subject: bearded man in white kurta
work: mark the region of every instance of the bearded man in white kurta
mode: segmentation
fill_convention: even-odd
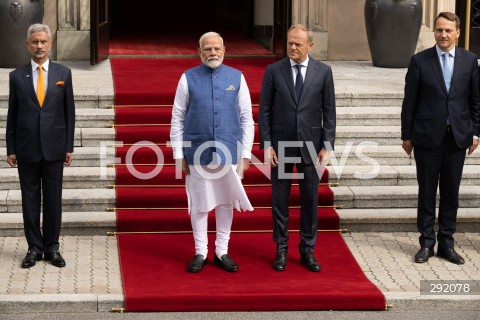
[[[213,261],[226,271],[233,272],[238,271],[238,266],[228,254],[228,245],[230,237],[234,205],[237,210],[253,210],[240,180],[241,174],[249,168],[254,132],[250,94],[244,77],[240,71],[222,64],[225,51],[222,38],[217,33],[209,32],[201,36],[199,41],[202,64],[186,71],[181,77],[177,89],[172,114],[170,138],[177,163],[181,162],[181,168],[186,177],[186,189],[195,245],[195,255],[188,265],[188,272],[200,272],[207,262],[208,248],[208,212],[215,209],[216,227],[215,256]]]

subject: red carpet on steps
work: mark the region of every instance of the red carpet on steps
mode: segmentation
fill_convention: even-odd
[[[384,310],[385,297],[366,277],[350,252],[339,232],[339,217],[332,207],[334,196],[328,184],[328,171],[323,175],[319,192],[319,230],[316,255],[322,267],[321,273],[312,273],[300,265],[297,247],[299,242],[299,194],[297,185],[292,186],[290,229],[290,245],[288,269],[284,272],[274,272],[271,267],[275,253],[275,245],[272,239],[271,192],[268,166],[262,165],[263,151],[258,149],[258,136],[256,132],[252,164],[243,181],[247,193],[255,209],[253,212],[235,212],[229,252],[239,265],[238,273],[228,273],[213,265],[213,255],[209,255],[210,262],[200,274],[191,274],[186,271],[186,265],[195,253],[189,217],[186,209],[187,201],[183,176],[177,176],[168,142],[171,110],[178,80],[185,70],[199,64],[200,59],[112,59],[116,106],[116,156],[119,160],[116,166],[116,193],[117,231],[126,233],[117,235],[125,299],[126,311],[261,311],[288,310]],[[227,59],[223,63],[241,70],[245,76],[251,93],[255,122],[257,117],[261,82],[266,65],[274,61],[268,58]],[[215,231],[215,216],[210,212],[209,231]],[[214,250],[214,233],[210,237],[210,251]]]
[[[174,98],[177,85],[181,75],[186,69],[193,67],[199,64],[200,58],[190,59],[139,59],[112,59],[111,61],[115,90],[115,103],[118,105],[140,105],[163,104],[172,105]],[[225,58],[224,64],[240,69],[245,77],[251,94],[252,102],[258,103],[261,85],[261,82],[266,64],[276,61],[269,58]]]

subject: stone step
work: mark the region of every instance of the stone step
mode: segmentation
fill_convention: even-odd
[[[75,134],[74,147],[98,147],[102,145],[111,144],[115,141],[115,129],[111,128],[75,128]],[[5,129],[0,132],[0,147],[6,147],[5,136]]]
[[[370,143],[374,145],[401,145],[401,126],[356,126],[351,125],[347,126],[336,126],[336,138],[335,145],[346,145],[350,143],[357,144],[366,144]]]
[[[400,92],[390,92],[387,90],[384,92],[363,92],[353,93],[348,90],[351,88],[340,88],[336,94],[336,107],[387,107],[391,106],[396,107],[401,107],[403,100],[403,88],[399,89]],[[75,94],[75,84],[74,86],[74,96],[76,109],[86,109],[97,108],[102,109],[114,105],[114,92],[113,87],[101,87],[83,88],[81,93]],[[7,80],[0,79],[0,84],[5,83],[7,90],[0,90],[0,109],[8,109],[8,77]]]
[[[376,209],[368,208],[369,209],[361,208],[359,209],[354,208],[350,209],[340,209],[336,210],[340,218],[340,228],[346,228],[350,232],[418,232],[416,221],[417,213],[417,208],[380,208]],[[457,215],[457,232],[478,232],[480,225],[480,210],[477,208],[459,208]]]
[[[341,186],[349,187],[352,186],[376,186],[380,188],[383,186],[417,186],[416,173],[416,169],[414,165],[400,166],[391,166],[385,165],[373,166],[350,166],[328,166],[331,183],[337,183]],[[64,170],[64,181],[63,185],[65,189],[71,189],[108,188],[115,184],[115,169],[110,167],[66,167]],[[19,185],[18,172],[16,168],[0,168],[0,190],[19,190]],[[480,171],[477,165],[466,165],[463,171],[462,186],[471,186],[480,185]],[[158,176],[162,176],[162,171],[160,171]],[[266,177],[265,183],[269,182]]]
[[[418,186],[413,185],[409,186],[347,186],[332,187],[335,197],[334,201],[336,205],[340,205],[344,208],[415,208],[417,204],[418,192]],[[459,207],[470,208],[476,208],[480,207],[480,186],[465,185],[460,187],[459,203]],[[438,195],[437,197],[437,206],[438,204]]]
[[[98,147],[104,144],[112,144],[115,139],[115,130],[112,128],[76,128],[75,130],[74,147]],[[5,136],[5,132],[3,129],[0,133],[0,147],[6,147]]]
[[[401,107],[394,106],[382,107],[374,107],[339,107],[336,109],[337,119],[337,126],[351,126],[353,125],[358,126],[400,126]]]
[[[74,94],[75,103],[75,107],[76,111],[84,109],[103,109],[108,108],[114,104],[114,98],[113,89],[103,88],[95,88],[85,89],[83,94]],[[0,95],[0,110],[8,110],[8,95]],[[103,91],[107,92],[111,92],[111,94],[102,94]]]
[[[400,116],[401,108],[392,106],[388,107],[374,107],[341,107],[337,108],[337,126],[348,126],[352,125],[361,126],[400,126]],[[111,108],[80,108],[76,110],[76,128],[101,128],[110,127],[114,124],[115,116],[115,111]],[[0,129],[6,128],[6,121],[8,112],[6,108],[0,108]]]
[[[76,147],[74,150],[74,160],[71,166],[74,167],[104,167],[108,164],[114,163],[114,155],[115,149],[111,147],[107,147],[103,148],[99,147]],[[9,168],[8,164],[4,161],[3,161],[6,157],[6,148],[0,148],[0,159],[2,159],[0,162],[0,168]]]
[[[416,207],[418,192],[418,186],[344,186],[332,187],[334,194],[334,203],[345,208],[411,208]],[[103,211],[109,208],[115,207],[115,190],[111,189],[64,189],[63,194],[63,209],[65,212],[74,211]],[[0,192],[0,212],[21,212],[21,197],[20,190],[5,190]],[[460,207],[469,208],[476,208],[480,207],[480,186],[464,185],[460,187],[460,199],[459,203]]]
[[[63,203],[62,210],[65,212],[73,212],[77,211],[81,212],[98,211],[104,211],[111,207],[115,207],[115,190],[106,188],[100,189],[89,188],[87,189],[64,189],[62,197],[63,199]],[[21,203],[21,194],[20,190],[6,190],[4,191],[0,191],[0,214],[7,212],[22,212]]]
[[[363,126],[359,127],[353,126],[338,126],[336,133],[336,145],[346,145],[350,143],[356,144],[391,145],[400,145],[400,126]],[[76,128],[75,133],[75,146],[81,146],[86,147],[99,146],[103,143],[110,143],[115,141],[115,130],[112,128]],[[5,147],[5,131],[0,131],[0,147]],[[163,137],[163,142],[170,139],[167,137]]]
[[[417,186],[417,181],[416,168],[414,165],[400,166],[378,165],[372,165],[368,166],[328,166],[330,182],[338,182],[340,186],[374,186],[381,188],[384,186]],[[478,165],[464,165],[462,180],[461,184],[464,186],[471,186],[480,185],[480,171]]]
[[[415,163],[413,157],[408,157],[403,150],[400,145],[384,146],[379,145],[357,144],[350,143],[347,145],[336,145],[334,152],[330,154],[330,161],[334,166],[349,165],[371,165],[375,161],[382,165],[410,165]],[[103,147],[76,147],[74,151],[74,159],[72,166],[78,167],[87,166],[85,167],[103,166],[114,163],[115,148],[111,146],[113,142]],[[480,152],[477,151],[466,158],[466,164],[480,164]],[[6,159],[6,148],[2,147],[0,150],[0,159]],[[0,168],[4,168],[8,167],[7,161],[0,161]],[[170,162],[171,152],[165,160]],[[259,148],[256,144],[255,148]]]
[[[115,183],[115,168],[85,167],[64,167],[64,180],[63,185],[64,189],[96,189],[107,188]],[[16,168],[4,168],[0,170],[0,190],[15,190],[20,189],[18,176],[18,172]]]
[[[76,109],[76,122],[75,124],[77,128],[101,128],[110,127],[114,124],[115,115],[114,110],[110,108],[99,108],[93,109],[90,108],[86,109]],[[4,131],[4,129],[6,126],[7,113],[8,113],[7,109],[0,108],[0,130]]]
[[[335,81],[336,99],[336,107],[370,107],[374,106],[381,107],[394,106],[398,107],[402,105],[404,95],[403,90],[403,86],[399,86],[394,89],[389,89],[385,88],[383,91],[379,91],[377,87],[372,86],[365,80],[365,86],[359,86],[353,87],[345,86],[342,81]]]
[[[416,218],[417,212],[416,208],[378,208],[374,209],[370,208],[350,208],[336,210],[340,218],[340,229],[346,229],[350,232],[417,232]],[[102,235],[116,230],[116,213],[107,211],[91,211],[89,212],[64,212],[62,218],[62,235],[73,235],[77,236],[84,235]],[[476,208],[459,208],[457,218],[457,228],[458,232],[478,232],[480,225],[480,211]],[[0,214],[0,231],[3,236],[24,236],[22,213],[18,212]]]
[[[114,103],[114,95],[113,80],[111,68],[109,61],[94,65],[90,65],[84,61],[56,61],[72,69],[72,77],[74,96],[76,109],[89,108],[103,108]],[[14,69],[8,69],[4,68],[0,70],[0,108],[8,108],[9,80],[9,73]]]
[[[85,235],[104,235],[108,232],[116,231],[116,213],[112,211],[92,211],[90,212],[62,212],[62,235],[74,235],[78,236]],[[0,229],[3,236],[24,236],[22,212],[15,212],[13,213],[0,213]]]
[[[413,156],[407,156],[401,145],[401,140],[397,139],[395,144],[389,145],[381,145],[374,143],[362,142],[364,143],[356,143],[349,141],[343,145],[336,143],[334,152],[329,155],[330,163],[335,166],[346,165],[356,166],[361,165],[371,165],[376,164],[375,161],[382,165],[396,166],[397,165],[415,165],[415,161]],[[480,153],[478,150],[465,158],[465,165],[480,165]]]

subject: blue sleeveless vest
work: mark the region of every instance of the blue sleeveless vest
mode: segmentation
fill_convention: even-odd
[[[214,70],[202,64],[185,72],[189,93],[189,105],[185,116],[183,141],[192,143],[190,147],[184,147],[184,156],[188,163],[206,165],[212,162],[219,164],[236,164],[240,156],[237,150],[237,141],[241,143],[242,131],[240,125],[240,112],[237,99],[241,81],[241,72],[222,64]]]

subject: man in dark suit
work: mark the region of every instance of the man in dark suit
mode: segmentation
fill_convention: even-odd
[[[313,254],[317,236],[318,218],[318,192],[321,170],[328,160],[328,152],[334,148],[336,121],[334,83],[331,68],[325,64],[316,61],[308,55],[313,45],[313,37],[311,32],[305,25],[293,25],[288,32],[288,58],[282,60],[268,66],[265,72],[261,92],[259,116],[259,124],[261,148],[268,148],[269,161],[271,166],[272,192],[273,237],[276,244],[276,257],[273,264],[273,270],[282,271],[286,269],[288,246],[288,235],[289,203],[291,184],[291,175],[295,164],[299,175],[299,184],[301,199],[300,243],[299,247],[301,263],[314,272],[320,272],[320,265]],[[297,158],[292,162],[292,156]]]
[[[414,148],[419,189],[417,215],[417,226],[420,233],[419,241],[420,249],[415,256],[415,263],[426,263],[434,253],[434,246],[438,240],[437,256],[444,258],[455,264],[464,264],[464,260],[454,249],[454,234],[456,230],[456,220],[459,201],[459,190],[466,153],[470,154],[477,148],[480,122],[480,98],[477,59],[475,55],[455,45],[460,33],[460,20],[454,13],[443,12],[436,18],[434,33],[436,45],[417,54],[412,57],[405,80],[405,94],[401,114],[403,148],[409,156]],[[438,231],[436,237],[434,232],[436,195],[439,186],[440,200],[438,218]]]
[[[63,167],[71,164],[73,157],[75,114],[71,70],[61,65],[49,61],[49,53],[52,43],[50,30],[47,25],[35,24],[28,29],[26,45],[31,55],[31,63],[12,71],[9,80],[9,101],[6,134],[8,164],[13,167],[17,165],[21,189],[24,230],[28,245],[28,252],[22,263],[23,268],[33,267],[42,257],[56,267],[65,267],[65,262],[59,251],[59,237],[61,224]],[[43,199],[43,234],[40,228],[40,212]]]

